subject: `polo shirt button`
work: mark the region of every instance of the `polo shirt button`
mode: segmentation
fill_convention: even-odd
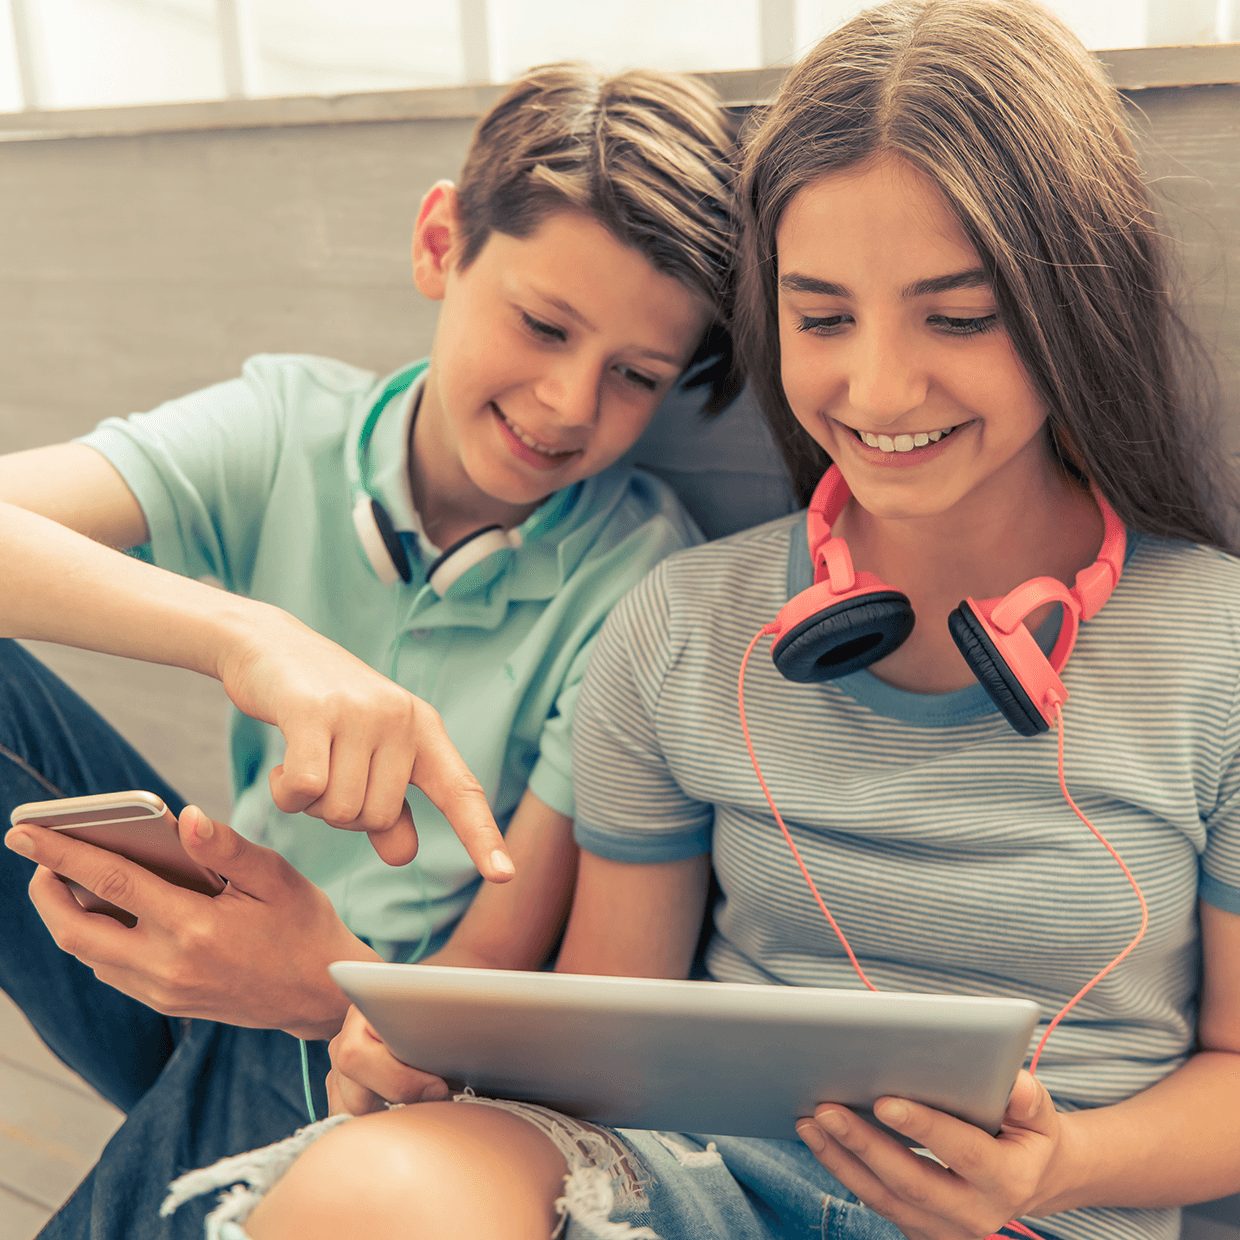
[[[431,634],[431,630],[426,628],[418,628],[409,631],[409,636],[414,639],[419,641],[423,641],[429,638]]]

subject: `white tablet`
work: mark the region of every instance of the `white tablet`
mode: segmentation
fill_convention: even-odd
[[[829,1100],[867,1111],[884,1094],[910,1098],[954,1114],[992,1133],[997,1132],[1015,1076],[1025,1058],[1040,1009],[1030,1000],[464,969],[425,965],[336,962],[330,973],[400,1060],[484,1095],[542,1103],[566,1114],[615,1127],[726,1135],[793,1138],[795,1121]]]

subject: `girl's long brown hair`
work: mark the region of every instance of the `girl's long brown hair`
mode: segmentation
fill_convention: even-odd
[[[830,461],[791,414],[780,381],[776,234],[783,212],[801,188],[879,155],[900,156],[940,188],[993,283],[1000,317],[1046,409],[1051,450],[1068,475],[1095,481],[1129,529],[1231,549],[1238,491],[1211,415],[1212,369],[1173,306],[1157,219],[1124,121],[1121,98],[1070,30],[1030,0],[890,0],[827,36],[793,70],[749,143],[741,180],[742,235],[737,319],[742,355],[803,503]]]

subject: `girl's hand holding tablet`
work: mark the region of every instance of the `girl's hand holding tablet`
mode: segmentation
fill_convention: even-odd
[[[990,1235],[1014,1218],[1044,1213],[1050,1186],[1075,1159],[1070,1152],[1070,1135],[1047,1090],[1035,1077],[1023,1069],[1014,1085],[1001,1133],[994,1138],[972,1125],[919,1104],[896,1098],[880,1100],[874,1110],[880,1120],[934,1154],[939,1163],[917,1154],[843,1107],[824,1105],[797,1127],[797,1132],[831,1174],[876,1213],[894,1223],[909,1240],[946,1240],[950,1237]]]

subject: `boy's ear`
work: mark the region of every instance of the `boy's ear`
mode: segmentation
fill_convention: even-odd
[[[455,187],[450,181],[439,181],[429,190],[422,200],[412,238],[412,265],[415,285],[423,295],[433,300],[440,300],[445,296],[447,278],[462,240],[457,192]]]

